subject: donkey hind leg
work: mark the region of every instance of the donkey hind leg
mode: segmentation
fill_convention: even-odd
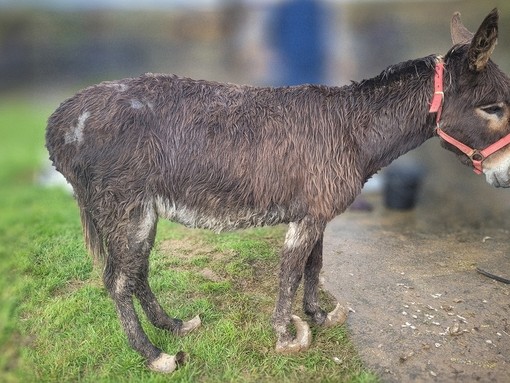
[[[311,318],[314,323],[328,327],[343,324],[347,318],[347,310],[338,303],[333,311],[329,313],[327,313],[320,308],[318,300],[319,276],[322,267],[323,247],[323,233],[315,244],[306,263],[304,274],[304,290],[303,307],[306,314]]]
[[[133,304],[133,295],[146,296],[143,292],[144,288],[139,286],[144,284],[148,287],[147,281],[143,282],[143,276],[147,279],[148,257],[154,240],[156,220],[156,216],[154,214],[147,216],[142,222],[134,220],[127,223],[125,237],[115,236],[108,241],[108,253],[104,278],[105,284],[116,306],[121,323],[131,346],[146,359],[150,368],[158,372],[169,373],[173,372],[180,364],[184,363],[186,355],[182,352],[172,355],[165,354],[151,343],[141,326]],[[142,300],[142,307],[147,311],[143,304],[147,302]]]
[[[141,268],[141,272],[136,280],[135,294],[148,318],[155,327],[167,330],[177,335],[184,335],[197,328],[201,325],[201,321],[198,315],[188,322],[184,322],[179,319],[169,317],[161,306],[150,288],[147,277],[148,275],[148,258],[144,258],[144,264]],[[153,370],[158,372],[169,373],[175,370],[179,364],[185,363],[186,356],[183,352],[179,352],[174,356],[163,353],[156,359],[149,362],[149,367]]]
[[[104,277],[104,282],[107,289],[116,306],[118,316],[125,333],[131,346],[146,359],[150,366],[164,355],[160,350],[152,344],[143,330],[133,304],[133,296],[135,288],[136,273],[132,273],[136,268],[137,254],[134,254],[133,250],[125,246],[121,246],[110,240],[108,246],[108,253]],[[173,371],[182,356],[179,353],[179,359],[177,356],[166,358],[169,372]]]
[[[183,336],[200,326],[201,322],[199,314],[189,321],[185,322],[179,319],[169,317],[157,300],[151,289],[148,281],[149,261],[148,254],[153,245],[156,229],[156,222],[150,232],[145,244],[145,251],[148,255],[142,257],[140,270],[136,280],[135,294],[139,301],[145,313],[150,321],[155,327],[169,331],[176,335]]]
[[[201,321],[198,315],[188,322],[184,322],[179,319],[170,317],[158,302],[150,287],[148,280],[149,264],[149,255],[154,243],[157,225],[157,216],[153,210],[147,210],[143,218],[137,226],[137,232],[129,236],[136,239],[133,246],[139,248],[139,266],[135,284],[135,288],[134,292],[150,322],[156,327],[169,331],[177,335],[184,335],[188,333],[201,325]],[[160,357],[149,364],[150,368],[156,371],[165,372],[171,372],[175,369],[177,364],[184,362],[185,357],[185,353],[178,353],[175,357],[162,353]]]
[[[273,327],[276,333],[277,337],[276,351],[284,353],[298,352],[302,350],[306,350],[311,344],[311,332],[307,323],[303,321],[297,316],[291,314],[293,300],[298,286],[302,278],[306,263],[316,242],[321,236],[324,229],[323,225],[317,223],[311,219],[306,218],[301,221],[296,223],[290,223],[288,231],[286,235],[284,246],[281,252],[281,257],[279,281],[279,291],[276,305],[273,316]],[[293,337],[288,328],[292,319],[296,330],[296,337]]]

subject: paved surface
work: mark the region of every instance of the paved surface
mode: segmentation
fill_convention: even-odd
[[[483,176],[478,176],[458,162],[454,155],[441,148],[434,138],[411,155],[427,167],[427,173],[415,210],[405,212],[385,209],[381,193],[366,194],[365,198],[375,207],[371,212],[350,210],[335,220],[326,228],[324,271],[325,287],[341,302],[346,303],[356,312],[351,312],[348,321],[348,328],[359,351],[367,366],[376,372],[383,382],[510,382],[510,285],[489,279],[476,271],[477,266],[510,278],[510,189],[495,189],[486,184]]]

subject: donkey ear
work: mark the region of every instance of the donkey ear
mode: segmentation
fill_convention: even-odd
[[[476,72],[482,71],[485,67],[494,49],[497,42],[498,32],[498,11],[495,7],[491,12],[484,20],[472,40],[468,53],[468,59],[469,69]]]
[[[461,16],[459,12],[455,12],[452,17],[451,22],[451,35],[452,41],[454,45],[459,44],[469,44],[472,40],[474,34],[467,29],[462,23],[460,15]]]

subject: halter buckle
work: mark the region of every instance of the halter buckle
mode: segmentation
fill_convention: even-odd
[[[468,156],[471,160],[473,162],[482,162],[485,158],[485,157],[478,149],[474,149]]]

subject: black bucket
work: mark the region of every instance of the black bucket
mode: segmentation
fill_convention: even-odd
[[[389,167],[384,174],[384,202],[386,207],[391,209],[408,210],[415,207],[422,181],[424,173],[422,168],[417,166],[410,166],[397,165]]]

